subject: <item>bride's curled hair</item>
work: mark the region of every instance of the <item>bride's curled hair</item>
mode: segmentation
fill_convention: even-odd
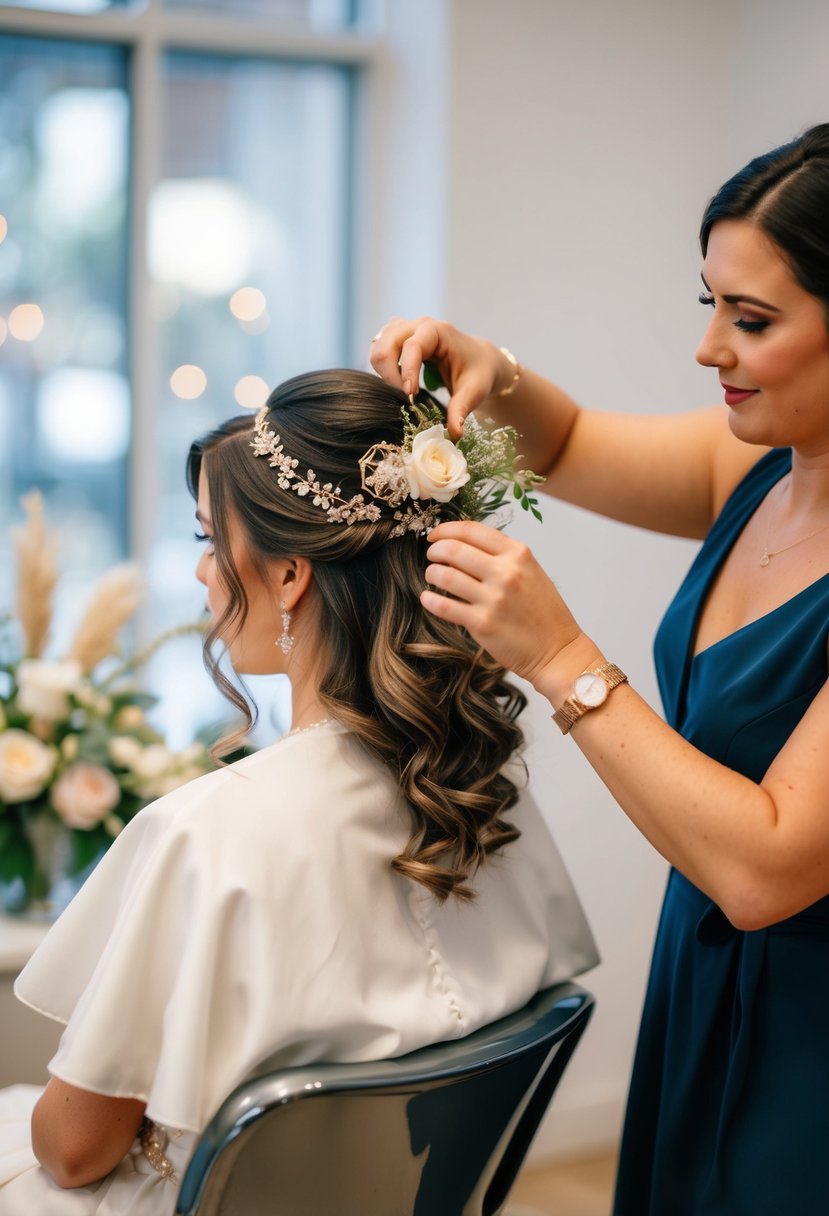
[[[380,520],[333,524],[312,499],[278,486],[276,471],[252,452],[253,417],[235,417],[192,445],[188,460],[188,484],[195,498],[202,469],[208,488],[218,574],[228,593],[227,607],[205,638],[205,660],[217,685],[251,722],[248,704],[217,667],[213,644],[239,631],[247,613],[246,596],[228,544],[229,520],[236,517],[252,560],[264,579],[269,559],[302,555],[312,564],[323,654],[319,698],[334,718],[354,731],[367,749],[391,770],[411,810],[414,825],[406,848],[392,863],[398,872],[424,884],[441,900],[450,895],[467,899],[474,895],[468,881],[486,857],[520,835],[502,816],[517,800],[518,790],[503,768],[524,741],[516,720],[527,700],[506,678],[505,673],[461,628],[432,616],[421,607],[426,543],[423,534],[390,535],[395,525],[392,508],[383,503]],[[372,374],[346,370],[327,370],[298,376],[278,386],[268,398],[267,422],[301,470],[313,469],[321,483],[332,482],[347,500],[361,491],[359,459],[376,442],[402,444],[404,395]]]

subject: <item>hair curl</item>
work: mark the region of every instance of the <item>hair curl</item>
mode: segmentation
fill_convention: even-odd
[[[746,219],[757,225],[774,243],[786,258],[798,283],[822,303],[829,323],[829,122],[811,128],[798,138],[755,158],[722,186],[707,205],[700,228],[700,246],[705,257],[712,226],[721,219]]]
[[[192,445],[187,464],[188,486],[196,498],[201,469],[207,478],[218,574],[228,593],[228,605],[205,639],[205,662],[219,688],[253,723],[249,706],[220,670],[213,651],[216,641],[237,635],[248,613],[247,597],[227,543],[230,517],[239,520],[254,567],[264,580],[269,559],[300,555],[311,561],[325,655],[319,697],[334,718],[354,730],[366,748],[392,771],[413,814],[412,833],[404,851],[391,862],[396,871],[425,885],[439,899],[473,897],[469,881],[485,858],[521,834],[501,817],[518,799],[517,787],[502,770],[524,740],[517,718],[527,701],[505,677],[505,672],[462,629],[428,614],[420,605],[424,566],[423,539],[412,532],[390,540],[394,519],[387,508],[380,520],[334,525],[306,498],[278,486],[274,469],[251,453],[252,421],[250,415],[231,419]],[[327,370],[295,377],[276,388],[268,398],[269,424],[281,436],[288,454],[341,487],[346,498],[360,491],[358,459],[375,442],[401,443],[403,394],[373,375],[349,370]]]

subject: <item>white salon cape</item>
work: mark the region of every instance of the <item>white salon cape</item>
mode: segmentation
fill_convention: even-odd
[[[286,1066],[319,1061],[355,1061],[396,1056],[437,1041],[458,1038],[523,1005],[537,989],[582,973],[597,962],[595,945],[567,872],[537,808],[526,794],[507,816],[523,834],[477,872],[475,901],[438,903],[423,886],[394,873],[389,862],[407,843],[412,819],[391,776],[344,727],[332,722],[286,738],[222,770],[196,780],[147,807],[127,826],[16,980],[17,998],[66,1027],[48,1072],[73,1085],[105,1095],[139,1098],[165,1137],[175,1177],[166,1179],[149,1163],[138,1142],[114,1171],[95,1185],[63,1191],[39,1167],[31,1151],[29,1118],[40,1089],[22,1085],[0,1092],[0,1216],[162,1216],[172,1213],[181,1176],[198,1134],[227,1095],[255,1064],[278,1049]]]

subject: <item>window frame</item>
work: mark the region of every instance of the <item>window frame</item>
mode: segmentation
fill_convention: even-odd
[[[128,501],[129,551],[142,565],[148,558],[154,538],[153,504],[160,495],[155,458],[159,345],[152,326],[151,281],[146,255],[148,206],[151,193],[159,177],[164,55],[175,51],[278,63],[324,63],[353,69],[351,129],[353,147],[351,204],[346,275],[346,347],[354,353],[358,346],[357,331],[363,329],[372,270],[364,258],[369,243],[365,215],[373,210],[367,199],[354,197],[356,184],[376,169],[378,81],[386,77],[388,50],[383,34],[381,0],[357,0],[354,23],[337,32],[320,32],[295,23],[266,20],[253,16],[203,14],[167,8],[161,0],[144,0],[144,4],[87,15],[0,5],[0,34],[69,40],[110,45],[125,51],[131,111],[127,238],[127,304],[128,371],[132,403]]]

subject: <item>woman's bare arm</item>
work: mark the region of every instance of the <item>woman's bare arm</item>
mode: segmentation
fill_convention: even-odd
[[[630,686],[620,685],[603,706],[583,716],[572,728],[573,739],[626,813],[654,846],[721,907],[738,929],[757,929],[794,914],[829,893],[829,815],[825,812],[829,778],[829,685],[820,692],[759,785],[703,754],[668,726]],[[426,581],[449,595],[425,591],[421,601],[435,615],[464,626],[498,661],[530,681],[557,709],[566,698],[577,675],[604,660],[600,647],[582,633],[557,591],[527,547],[480,523],[454,522],[441,525],[431,533]]]
[[[32,1113],[32,1145],[36,1158],[58,1185],[65,1188],[74,1188],[90,1184],[106,1176],[125,1156],[134,1140],[144,1114],[145,1104],[135,1099],[108,1097],[73,1086],[57,1078],[51,1078]]]
[[[695,538],[704,536],[731,491],[765,450],[735,440],[728,427],[725,409],[718,407],[667,416],[621,414],[585,409],[556,384],[522,366],[520,379],[507,397],[499,394],[513,387],[514,367],[493,343],[458,331],[447,322],[424,318],[413,321],[392,319],[371,346],[372,365],[386,380],[407,391],[416,386],[423,362],[435,363],[452,394],[448,419],[449,430],[458,435],[464,418],[473,409],[501,424],[512,424],[522,436],[521,451],[527,464],[546,478],[545,491],[569,502],[614,519],[659,532]]]

